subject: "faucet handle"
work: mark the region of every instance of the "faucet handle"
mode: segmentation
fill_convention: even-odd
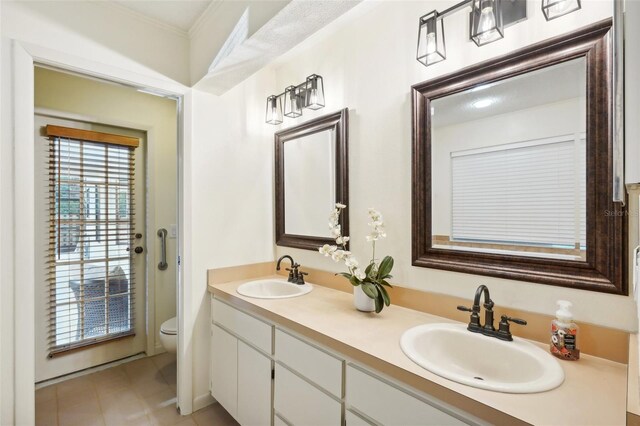
[[[286,268],[286,271],[289,271],[288,280],[288,282],[294,282],[295,278],[296,280],[297,272],[298,274],[297,268]]]
[[[512,335],[510,331],[510,322],[512,322],[521,325],[525,325],[528,323],[524,320],[510,317],[506,315],[502,315],[499,324],[499,328],[495,335],[499,339],[508,341],[512,341],[513,339]]]
[[[501,318],[502,321],[508,322],[512,322],[516,324],[523,325],[527,325],[527,321],[522,319],[510,317],[506,315],[502,315]]]
[[[457,309],[461,311],[469,312],[473,312],[473,309],[460,305],[456,307],[458,308]]]

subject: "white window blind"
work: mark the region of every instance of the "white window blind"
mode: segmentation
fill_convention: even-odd
[[[554,138],[503,145],[475,150],[451,153],[452,187],[452,240],[573,248],[586,246],[586,147],[584,135],[571,135]]]
[[[49,136],[49,208],[50,216],[48,278],[49,306],[49,346],[50,356],[80,347],[133,334],[135,284],[130,247],[132,243],[134,221],[133,210],[134,147],[115,143],[100,143],[54,135]]]

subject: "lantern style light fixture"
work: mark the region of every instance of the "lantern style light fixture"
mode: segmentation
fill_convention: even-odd
[[[272,95],[267,98],[266,115],[266,123],[276,125],[283,123],[283,102],[284,104],[284,116],[292,118],[301,117],[304,108],[316,110],[324,107],[325,103],[323,79],[320,75],[313,74],[306,78],[304,82],[297,85],[292,85],[285,88],[284,92],[277,95]]]
[[[419,23],[417,50],[416,59],[426,67],[442,61],[446,59],[446,51],[444,27],[444,18],[466,8],[471,8],[469,15],[469,38],[479,47],[504,38],[504,29],[527,19],[527,9],[526,0],[464,0],[441,12],[435,10],[421,17]],[[542,0],[542,11],[547,21],[551,20],[575,11],[581,9],[581,0]]]
[[[277,125],[283,123],[282,110],[282,104],[279,96],[272,95],[267,98],[266,115],[266,122],[270,124]]]
[[[305,89],[306,96],[305,107],[307,108],[315,110],[319,109],[325,106],[324,97],[323,78],[318,75],[314,74],[306,78]]]
[[[303,101],[298,92],[298,89],[294,86],[290,86],[285,89],[284,96],[284,115],[287,117],[294,118],[298,117],[302,115],[302,105]]]
[[[546,20],[548,21],[565,15],[578,10],[581,9],[581,0],[542,0],[542,4],[541,8]]]
[[[478,47],[500,39],[504,37],[503,14],[501,6],[501,0],[473,0],[472,5],[470,37]]]
[[[428,66],[446,59],[446,47],[444,33],[444,23],[437,11],[434,10],[420,18],[417,53],[417,60],[426,66]]]

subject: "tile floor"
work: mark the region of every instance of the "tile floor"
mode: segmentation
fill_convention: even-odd
[[[104,370],[45,387],[36,391],[36,426],[126,426],[130,425],[195,426],[226,426],[237,425],[234,419],[218,404],[214,404],[188,416],[180,416],[175,407],[176,397],[176,367],[175,356],[166,353],[152,357],[140,359]]]

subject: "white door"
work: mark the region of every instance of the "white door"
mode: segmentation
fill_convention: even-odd
[[[35,115],[36,181],[36,331],[36,382],[60,376],[144,352],[146,348],[145,301],[146,249],[143,244],[145,240],[145,132]],[[129,136],[140,138],[140,146],[133,150],[133,165],[127,146],[83,142],[62,138],[53,145],[42,131],[46,124]],[[59,153],[52,157],[53,150]]]

